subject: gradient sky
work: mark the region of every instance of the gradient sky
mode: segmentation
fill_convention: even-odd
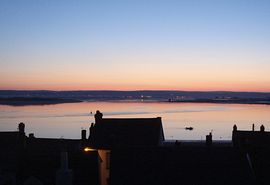
[[[242,91],[270,91],[270,1],[258,0],[165,0],[107,0],[84,1],[76,0],[69,1],[65,0],[0,0],[0,89],[32,89],[67,90],[90,90],[94,89],[129,90],[156,89],[165,90],[219,90]]]

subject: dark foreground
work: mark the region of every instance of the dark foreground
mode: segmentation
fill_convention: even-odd
[[[88,138],[84,129],[81,133],[82,138],[77,140],[65,139],[56,139],[36,138],[33,134],[25,135],[25,125],[20,122],[18,131],[10,132],[0,132],[0,185],[8,184],[15,185],[73,185],[186,185],[269,185],[270,158],[270,132],[266,132],[262,125],[259,131],[239,131],[235,125],[233,131],[232,141],[213,142],[211,133],[206,136],[206,140],[202,142],[165,141],[162,125],[161,118],[103,118],[103,114],[98,111],[95,115],[95,123],[91,124]]]

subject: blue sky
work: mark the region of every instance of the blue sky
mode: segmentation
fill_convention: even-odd
[[[153,89],[214,90],[270,91],[270,60],[270,1],[246,0],[216,0],[156,1],[138,0],[108,1],[26,0],[22,1],[2,0],[0,4],[0,54],[1,74],[0,89],[53,89],[57,90],[68,89]]]

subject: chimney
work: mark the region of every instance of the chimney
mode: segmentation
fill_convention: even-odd
[[[263,132],[265,131],[265,129],[264,125],[261,125],[260,127],[260,131]]]
[[[19,138],[19,142],[20,150],[22,151],[25,147],[26,143],[25,136],[25,124],[21,122],[21,123],[18,124],[18,128],[19,132],[18,134]]]
[[[237,136],[237,127],[235,124],[233,127],[232,138],[232,142],[234,147],[238,146],[237,145],[237,138],[236,140]]]
[[[95,116],[94,114],[95,119],[95,123],[99,123],[102,119],[103,115],[99,110],[97,110]]]
[[[91,123],[91,125],[89,129],[89,141],[90,139],[93,135],[94,129],[94,123]]]
[[[233,127],[233,131],[237,131],[237,126],[235,124]]]
[[[206,146],[211,146],[212,144],[212,134],[210,131],[209,135],[206,135]]]
[[[86,130],[81,130],[81,140],[86,140]]]
[[[18,126],[19,132],[19,133],[24,135],[25,133],[25,125],[22,121],[21,124],[20,122]]]

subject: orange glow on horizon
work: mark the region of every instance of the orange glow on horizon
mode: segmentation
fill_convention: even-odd
[[[225,84],[197,84],[193,86],[191,85],[186,85],[182,84],[181,87],[177,87],[172,85],[137,85],[129,84],[131,85],[111,84],[105,84],[107,85],[102,84],[98,85],[99,84],[89,85],[62,85],[64,84],[58,85],[27,85],[7,86],[9,85],[4,86],[0,86],[0,90],[39,90],[68,91],[79,90],[85,91],[90,90],[106,90],[125,91],[148,90],[153,90],[176,91],[227,91],[250,92],[270,92],[270,87],[266,87],[262,84],[255,84],[251,86],[250,86],[246,84],[233,84],[229,85],[224,83]]]
[[[248,63],[244,66],[233,62],[228,63],[224,66],[214,62],[205,62],[195,63],[196,60],[200,61],[204,59],[198,57],[189,62],[180,62],[188,59],[176,57],[161,58],[155,57],[151,59],[140,57],[135,58],[129,57],[123,58],[119,57],[106,59],[111,62],[109,62],[104,65],[102,63],[92,66],[85,61],[82,66],[70,62],[64,66],[51,64],[49,69],[38,68],[34,70],[26,71],[16,71],[16,72],[1,70],[0,87],[1,90],[54,90],[58,91],[63,90],[119,90],[123,91],[140,90],[168,90],[191,91],[231,91],[254,92],[270,92],[269,64],[263,64],[257,65]],[[169,64],[163,61],[173,60],[175,63]],[[52,61],[57,62],[55,58],[52,58]]]

